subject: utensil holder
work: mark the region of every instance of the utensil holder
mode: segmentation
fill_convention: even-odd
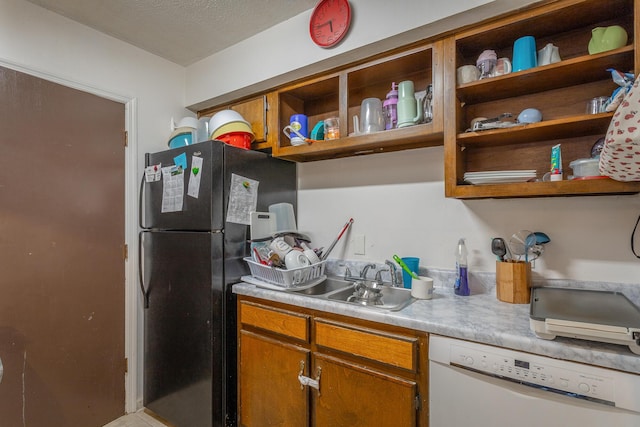
[[[522,261],[512,262],[508,262],[496,261],[496,286],[497,298],[501,301],[516,304],[528,304],[530,300],[531,274],[531,263]]]

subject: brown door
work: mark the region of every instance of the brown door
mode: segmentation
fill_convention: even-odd
[[[124,105],[15,71],[0,67],[0,355],[4,369],[0,390],[0,425],[5,426],[101,426],[123,414],[125,401],[124,374],[124,143]]]

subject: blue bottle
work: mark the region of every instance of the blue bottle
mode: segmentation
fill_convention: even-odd
[[[456,250],[456,279],[454,287],[454,291],[456,295],[465,296],[469,296],[470,292],[468,284],[467,255],[467,251],[464,238],[460,238]]]

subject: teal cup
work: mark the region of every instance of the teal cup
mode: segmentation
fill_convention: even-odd
[[[403,257],[402,260],[409,268],[410,270],[419,275],[419,258],[415,257]],[[411,288],[412,280],[411,275],[407,273],[403,268],[402,270],[403,284],[404,288]]]

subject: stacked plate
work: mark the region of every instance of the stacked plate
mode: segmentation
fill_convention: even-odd
[[[487,184],[492,184],[513,183],[526,182],[536,178],[536,170],[512,170],[508,171],[494,171],[472,172],[468,172],[464,174],[464,180],[469,183],[476,185]]]

